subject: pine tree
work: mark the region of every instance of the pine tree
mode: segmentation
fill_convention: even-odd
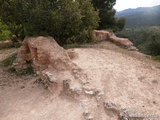
[[[116,18],[115,17],[116,10],[112,7],[116,4],[116,0],[92,0],[93,5],[95,9],[95,10],[99,10],[99,15],[100,19],[99,24],[99,28],[97,29],[112,29],[114,31],[123,29],[125,23],[125,19],[123,18],[122,20],[122,18],[119,20]]]

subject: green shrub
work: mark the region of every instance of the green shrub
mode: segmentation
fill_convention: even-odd
[[[32,66],[28,66],[25,68],[19,69],[17,70],[13,67],[9,67],[7,71],[11,73],[13,73],[17,75],[18,76],[26,75],[30,75],[35,73],[34,68]]]
[[[160,55],[158,56],[153,57],[153,60],[159,61],[160,63]]]
[[[12,65],[12,64],[15,60],[17,55],[17,53],[15,53],[11,55],[6,58],[1,62],[4,67],[6,67]]]
[[[11,35],[11,33],[8,29],[8,26],[2,23],[0,19],[0,41],[9,40]]]
[[[14,0],[10,1],[0,1],[0,17],[9,27],[13,34],[17,36],[17,37],[22,36],[51,36],[61,45],[67,44],[70,43],[81,43],[90,42],[92,38],[90,35],[90,33],[93,29],[97,28],[99,19],[98,15],[98,11],[95,11],[90,1],[88,0],[74,0],[76,1],[68,0],[40,0],[42,1],[33,0],[29,1],[27,0],[21,1]]]
[[[155,35],[151,36],[149,40],[148,39],[148,43],[146,47],[146,48],[148,52],[148,54],[153,55],[155,56],[160,55],[160,33],[159,35]]]
[[[63,46],[64,49],[77,48],[81,48],[82,46],[78,44],[68,44]]]
[[[12,64],[15,60],[17,56],[17,53],[15,53],[11,55],[6,58],[2,61],[1,60],[1,64],[5,67],[8,67],[8,70],[6,71],[13,73],[14,73],[19,76],[24,75],[29,75],[34,74],[34,68],[30,65],[29,65],[26,67],[21,69],[17,69],[17,70],[13,67],[11,67]]]
[[[30,75],[35,73],[34,70],[35,69],[31,66],[29,66],[27,67],[16,71],[16,75],[20,76],[25,75]]]
[[[120,32],[117,32],[116,35],[120,37],[129,38],[129,40],[131,40],[135,46],[139,49],[140,52],[151,55],[155,56],[160,55],[160,27],[153,27],[149,28],[137,29],[132,29],[124,30]]]

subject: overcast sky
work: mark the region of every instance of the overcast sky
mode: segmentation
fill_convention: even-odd
[[[143,7],[147,7],[151,6],[160,5],[160,0],[116,0],[116,5],[114,7],[117,11],[121,11],[125,9],[132,8]]]

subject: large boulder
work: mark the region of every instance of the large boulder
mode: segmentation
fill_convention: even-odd
[[[104,30],[94,30],[93,33],[93,35],[96,41],[102,41],[106,40],[111,41],[121,46],[125,47],[129,50],[137,50],[137,48],[133,46],[133,44],[129,39],[125,38],[120,38],[116,36],[113,32],[111,32]]]
[[[45,37],[39,36],[41,37],[26,37],[23,42],[22,45],[19,50],[17,58],[13,64],[14,67],[17,68],[22,68],[28,64],[28,63],[32,63],[32,64],[35,69],[37,73],[40,77],[45,83],[48,88],[49,86],[50,91],[52,91],[51,88],[55,88],[53,86],[57,87],[62,90],[64,86],[65,90],[66,88],[72,91],[73,89],[81,91],[80,90],[81,85],[78,83],[82,80],[78,80],[79,78],[75,76],[79,76],[77,75],[82,74],[81,71],[81,70],[77,65],[72,62],[66,50],[59,46],[55,40],[51,37]],[[67,83],[69,87],[65,87],[66,85]],[[74,84],[74,85],[72,84],[73,82]],[[82,76],[84,75],[79,75]]]
[[[32,37],[26,37],[22,44],[21,48],[19,49],[19,53],[16,60],[14,64],[17,63],[21,65],[25,64],[27,62],[32,61],[36,69],[39,70],[45,69],[49,67],[50,66],[54,67],[56,69],[60,70],[65,69],[63,70],[70,69],[74,66],[71,62],[67,52],[61,47],[60,47],[54,39],[50,37],[43,37],[41,36],[36,38]]]

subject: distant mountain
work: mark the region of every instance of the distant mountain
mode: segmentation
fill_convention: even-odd
[[[128,28],[146,27],[155,26],[160,26],[160,5],[152,7],[142,7],[134,9],[127,9],[116,13],[116,17],[125,17],[126,19],[126,23],[125,27]]]

